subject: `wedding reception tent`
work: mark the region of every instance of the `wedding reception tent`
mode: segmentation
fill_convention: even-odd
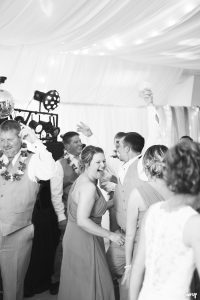
[[[50,0],[2,0],[0,4],[0,76],[6,76],[7,80],[0,86],[12,94],[16,108],[27,110],[38,110],[38,102],[34,100],[33,95],[36,90],[46,93],[50,90],[57,90],[60,96],[60,105],[52,112],[58,114],[61,133],[71,130],[76,130],[76,125],[81,121],[89,125],[107,150],[112,149],[113,137],[117,131],[138,131],[146,137],[151,129],[146,123],[146,105],[139,92],[146,87],[152,89],[154,102],[161,116],[161,127],[165,136],[170,135],[169,144],[174,142],[181,136],[187,134],[200,141],[199,122],[200,82],[200,0],[149,0],[100,0],[60,0],[56,1]]]
[[[19,293],[36,300],[56,300],[60,281],[64,287],[67,275],[76,274],[67,286],[81,287],[83,277],[87,282],[83,289],[92,295],[83,299],[114,299],[101,296],[100,290],[111,296],[114,291],[103,247],[103,236],[107,249],[114,241],[120,248],[120,259],[124,264],[121,270],[130,272],[132,262],[124,258],[128,238],[136,251],[142,216],[150,204],[168,198],[168,193],[164,197],[161,192],[164,185],[162,181],[163,159],[167,147],[157,146],[166,149],[157,151],[150,159],[156,165],[149,177],[153,183],[162,182],[152,194],[152,188],[146,192],[148,200],[136,209],[134,236],[129,235],[126,224],[127,200],[139,182],[138,168],[141,151],[153,144],[163,144],[169,147],[173,145],[183,136],[187,135],[200,143],[200,0],[0,0],[0,125],[7,119],[13,119],[34,129],[55,160],[62,157],[56,164],[41,142],[31,145],[37,154],[34,163],[34,154],[28,152],[32,133],[31,129],[26,127],[20,132],[22,140],[28,138],[27,146],[18,136],[21,127],[15,122],[6,122],[1,128],[0,168],[1,172],[1,226],[1,243],[0,300],[11,292],[18,298]],[[180,294],[182,286],[179,282],[180,274],[192,274],[194,263],[190,267],[191,249],[187,251],[182,232],[187,220],[185,212],[192,218],[197,213],[185,210],[183,215],[176,215],[172,209],[169,229],[173,239],[157,238],[151,240],[163,241],[170,253],[176,254],[168,260],[179,263],[168,267],[163,279],[169,277],[164,293],[172,282],[177,286],[173,299]],[[199,189],[199,175],[195,156],[199,147],[194,156],[184,158],[188,165],[173,163],[177,170],[177,186],[183,184],[183,188],[172,190],[183,196],[183,205],[192,205]],[[74,265],[62,264],[69,274],[60,276],[60,265],[55,281],[56,265],[62,261],[62,240],[67,222],[65,213],[70,224],[67,228],[78,228],[78,231],[69,231],[73,247],[68,251],[81,250],[73,257]],[[129,151],[122,167],[117,157],[117,146],[114,153],[114,135],[119,132],[139,132],[146,140],[134,133],[125,137],[136,137],[136,147],[127,141],[119,146]],[[86,147],[85,161],[80,159],[80,154],[85,144],[103,147],[107,162],[113,158],[112,165],[116,167],[117,172],[105,171],[105,161],[102,152],[92,147]],[[77,131],[83,123],[93,131],[93,138],[86,138],[80,132],[81,143],[77,134],[66,137],[61,144],[61,136],[68,131]],[[118,235],[112,228],[112,207],[117,193],[119,197],[116,211],[123,223],[118,222]],[[76,185],[77,202],[71,209],[73,216],[68,208],[74,200],[71,194],[68,201],[68,193],[74,181],[85,176],[86,180]],[[199,277],[195,272],[190,290],[195,293],[186,296],[200,295]],[[110,202],[106,204],[97,189],[97,181],[102,178],[103,193]],[[159,255],[155,279],[160,272],[159,263],[168,266],[167,260]],[[105,233],[99,226],[103,215],[102,226],[111,231]],[[185,143],[189,152],[196,143]],[[178,181],[183,168],[187,171],[183,175],[184,180]],[[83,298],[63,296],[58,299],[78,299]],[[86,223],[78,221],[77,206],[82,219]],[[5,259],[8,255],[10,264],[14,262],[8,269]],[[159,289],[155,288],[155,295],[160,299]],[[33,239],[33,244],[29,266],[28,261]],[[84,205],[79,202],[81,197],[86,199]],[[84,161],[85,172],[79,166]],[[184,289],[190,284],[184,279]],[[67,151],[63,157],[63,143]],[[160,214],[159,219],[165,219],[165,214]],[[195,230],[191,240],[198,236]],[[10,273],[17,280],[10,280]],[[131,260],[133,250],[129,246]],[[115,294],[119,287],[115,283]],[[176,212],[181,208],[174,205]],[[71,144],[76,146],[70,152]],[[171,230],[178,226],[178,232]],[[192,229],[192,221],[187,228]],[[193,240],[192,249],[197,244]],[[50,289],[56,285],[57,291]],[[179,248],[179,236],[182,241]],[[161,229],[159,221],[156,226]],[[65,198],[65,208],[62,202]],[[38,179],[40,184],[36,187]]]

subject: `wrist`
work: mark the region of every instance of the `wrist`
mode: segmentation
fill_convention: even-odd
[[[84,135],[89,138],[90,137],[94,134],[92,132],[88,132]]]

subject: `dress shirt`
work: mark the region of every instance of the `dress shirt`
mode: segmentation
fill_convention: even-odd
[[[62,221],[66,219],[65,212],[65,208],[62,200],[63,192],[63,183],[64,173],[63,168],[59,160],[54,164],[56,164],[55,173],[50,182],[51,190],[51,197],[52,203],[58,219],[58,222]],[[71,159],[73,159],[73,162],[78,168],[79,164],[79,159],[71,154],[69,154]]]
[[[110,156],[109,156],[107,157],[106,158],[106,164],[111,174],[112,174],[117,177],[118,177],[119,171],[123,165],[125,163],[123,162],[118,158],[114,158]]]
[[[28,150],[30,150],[34,153],[30,159],[28,166],[28,176],[30,180],[36,182],[39,180],[48,180],[52,177],[53,177],[55,170],[55,162],[50,152],[46,150],[46,148],[41,141],[38,141],[33,144],[26,142],[27,144]],[[19,151],[15,156],[11,162],[12,166],[14,166],[18,159],[20,155],[21,151]]]
[[[123,184],[124,180],[125,177],[128,170],[128,169],[132,163],[136,161],[141,155],[141,154],[131,159],[127,162],[124,163],[119,171],[118,176],[121,184]]]

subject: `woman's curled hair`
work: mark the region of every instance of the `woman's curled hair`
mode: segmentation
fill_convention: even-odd
[[[165,155],[168,149],[165,145],[153,145],[147,149],[143,157],[143,165],[145,172],[147,176],[153,178],[153,177],[158,178],[163,178],[163,165],[164,165],[163,161],[165,157]]]
[[[166,156],[165,165],[164,178],[169,189],[175,193],[188,194],[197,195],[200,191],[200,144],[195,142],[187,143],[188,142],[179,143],[170,149],[169,150]]]

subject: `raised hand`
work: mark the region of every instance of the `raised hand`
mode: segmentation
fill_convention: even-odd
[[[81,121],[78,125],[77,123],[77,132],[80,132],[86,136],[89,137],[93,134],[89,126],[86,124],[82,122]]]
[[[142,99],[143,97],[143,99],[147,105],[153,104],[153,93],[151,89],[149,88],[144,88],[144,89],[140,91],[139,95]]]
[[[27,142],[32,144],[39,140],[36,135],[33,129],[30,128],[30,127],[23,124],[21,124],[21,128],[22,128],[19,135],[23,141]]]

